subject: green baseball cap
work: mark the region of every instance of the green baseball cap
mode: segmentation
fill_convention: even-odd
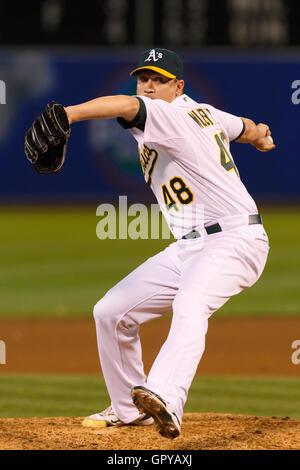
[[[139,63],[137,68],[133,70],[130,74],[132,76],[136,75],[140,70],[144,69],[148,69],[153,70],[169,78],[183,79],[183,65],[181,60],[179,56],[174,52],[166,49],[159,48],[155,48],[144,51],[141,55]]]

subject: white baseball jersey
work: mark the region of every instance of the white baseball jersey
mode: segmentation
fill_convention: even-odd
[[[244,124],[241,118],[221,111],[208,104],[198,103],[186,95],[182,95],[170,103],[162,100],[139,96],[145,104],[147,114],[144,131],[136,127],[130,129],[138,144],[142,168],[146,182],[151,186],[172,233],[176,238],[180,238],[190,231],[203,225],[210,225],[227,216],[257,213],[257,206],[241,181],[230,150],[230,142],[238,138],[244,130]]]

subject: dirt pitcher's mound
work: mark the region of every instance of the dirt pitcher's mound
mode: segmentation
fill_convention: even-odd
[[[300,450],[300,421],[274,417],[273,418],[211,413],[203,414],[185,413],[180,436],[173,441],[162,437],[157,433],[154,425],[148,426],[127,426],[116,428],[95,429],[82,427],[82,418],[74,417],[32,418],[0,418],[0,449],[7,450],[137,450],[203,450],[226,449],[261,450],[265,449],[280,450]]]

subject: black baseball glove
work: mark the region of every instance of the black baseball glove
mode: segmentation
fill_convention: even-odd
[[[70,127],[66,113],[62,105],[52,101],[35,120],[25,136],[25,153],[27,158],[39,174],[49,174],[59,172],[64,163],[65,159],[67,143],[70,135]]]

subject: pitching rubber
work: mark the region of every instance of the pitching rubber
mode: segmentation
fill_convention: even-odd
[[[89,418],[85,418],[82,422],[82,426],[86,427],[101,428],[106,428],[107,426],[107,422],[104,420],[96,420]]]
[[[154,420],[156,428],[161,435],[167,438],[173,439],[177,437],[180,433],[180,425],[175,422],[176,417],[169,408],[167,404],[158,396],[149,390],[143,387],[134,387],[131,392],[132,398],[135,405],[138,409],[140,413],[146,413],[152,416]]]

